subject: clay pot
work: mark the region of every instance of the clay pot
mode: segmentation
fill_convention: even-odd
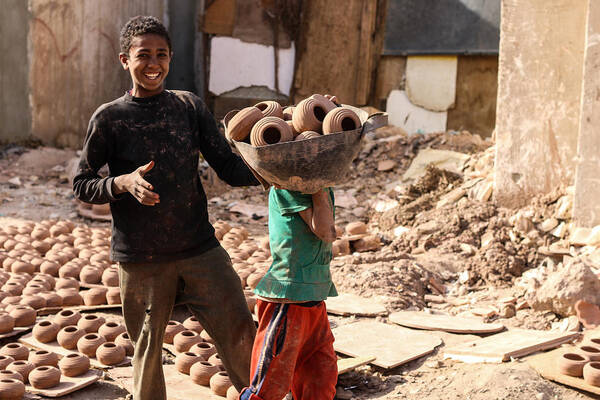
[[[265,274],[262,272],[255,272],[251,274],[246,278],[246,280],[247,286],[251,288],[251,289],[255,289],[264,276]]]
[[[299,132],[310,131],[321,132],[322,123],[326,116],[327,112],[322,103],[314,99],[307,98],[298,103],[293,112],[292,120],[295,130]]]
[[[591,385],[596,386],[600,386],[600,362],[593,361],[595,362],[590,362],[586,364],[583,368],[583,378],[585,382]]]
[[[9,312],[8,306],[11,305],[15,306],[19,304],[21,300],[21,296],[8,296],[4,298],[3,298],[1,302],[1,304],[3,304],[5,311]]]
[[[171,320],[167,324],[164,335],[163,342],[169,344],[173,344],[173,340],[176,334],[177,334],[187,329],[180,323],[181,322]]]
[[[283,111],[282,107],[278,102],[274,101],[264,101],[256,104],[255,103],[255,107],[259,109],[262,113],[263,118],[266,117],[277,117],[283,119]]]
[[[10,316],[14,317],[14,327],[27,327],[35,324],[37,314],[35,310],[31,307],[24,305],[16,305],[14,309],[10,312]]]
[[[557,366],[559,373],[566,375],[577,377],[581,377],[583,372],[583,367],[589,360],[587,357],[581,354],[571,353],[564,353],[558,357],[557,362]]]
[[[600,361],[600,347],[598,347],[590,345],[584,345],[586,344],[579,346],[578,352],[582,354],[587,357],[590,361]]]
[[[72,306],[83,305],[83,299],[81,295],[76,288],[69,288],[65,289],[61,289],[56,292],[62,298],[63,306]]]
[[[0,371],[0,380],[7,379],[15,379],[21,382],[23,382],[23,378],[21,374],[17,372],[4,369]]]
[[[106,342],[99,346],[96,351],[96,357],[100,363],[107,365],[115,365],[121,363],[125,359],[126,353],[124,348],[112,342]]]
[[[337,106],[333,101],[324,96],[320,94],[313,94],[313,95],[309,97],[319,102],[326,112],[327,113],[336,108]],[[335,96],[331,99],[338,100]]]
[[[190,368],[190,376],[193,382],[199,385],[208,386],[210,382],[212,376],[221,371],[218,367],[206,361],[200,361],[193,364]]]
[[[23,286],[17,282],[6,282],[0,289],[3,292],[5,292],[13,296],[21,295],[23,288]]]
[[[59,345],[61,345],[63,348],[71,350],[77,347],[78,340],[86,334],[86,332],[74,325],[70,325],[63,328],[59,331],[56,338]]]
[[[53,321],[55,323],[61,328],[71,325],[76,325],[81,318],[81,314],[77,311],[69,310],[62,310],[54,316]]]
[[[20,373],[23,378],[23,383],[28,383],[29,374],[35,367],[33,364],[25,360],[18,360],[13,362],[7,366],[7,370]]]
[[[82,293],[84,294],[82,295],[84,302],[84,304],[87,306],[106,304],[106,296],[107,288],[92,288]]]
[[[14,273],[26,273],[33,274],[35,271],[35,267],[31,264],[27,262],[21,260],[17,260],[11,264],[11,271]]]
[[[60,381],[61,374],[59,369],[54,366],[44,365],[46,366],[40,366],[31,371],[29,375],[29,380],[32,386],[37,389],[46,389],[51,388],[58,385]]]
[[[195,316],[192,316],[188,318],[183,322],[184,329],[191,330],[198,332],[196,333],[201,333],[203,329],[203,327]]]
[[[105,286],[112,287],[117,287],[119,286],[119,282],[118,269],[114,267],[110,267],[105,270],[104,271],[102,275],[102,282]]]
[[[202,339],[198,333],[194,331],[190,330],[185,330],[176,334],[173,340],[174,347],[177,352],[187,352],[191,346],[202,341]]]
[[[265,117],[256,123],[252,129],[250,136],[250,141],[253,146],[261,146],[285,142],[293,140],[293,133],[287,123],[280,118],[276,117]]]
[[[8,365],[14,361],[15,361],[14,358],[11,357],[6,355],[0,355],[0,371],[3,370],[5,370]]]
[[[100,326],[98,330],[98,334],[104,337],[107,342],[114,342],[114,341],[118,335],[126,331],[126,327],[122,325],[115,322],[107,322]]]
[[[189,352],[193,353],[199,356],[204,360],[208,360],[211,356],[217,352],[216,348],[213,343],[203,342],[199,342],[190,347]]]
[[[73,377],[81,375],[85,373],[89,370],[90,366],[90,362],[88,356],[82,354],[74,353],[70,353],[62,358],[59,362],[58,365],[63,375],[70,377]]]
[[[29,356],[28,361],[37,367],[45,365],[52,366],[58,366],[58,354],[44,350],[39,350],[30,353]]]
[[[295,108],[294,106],[287,106],[289,107],[285,107],[282,111],[282,119],[284,119],[286,121],[290,121],[292,120],[293,112]]]
[[[77,323],[78,328],[82,329],[87,333],[96,333],[100,327],[106,322],[105,319],[94,314],[88,314],[79,319]]]
[[[294,140],[298,141],[315,138],[317,137],[321,137],[322,135],[314,131],[306,131],[297,135]]]
[[[42,255],[46,253],[51,249],[51,245],[48,243],[41,240],[35,240],[31,242],[31,246]],[[38,269],[36,268],[36,270],[40,270]]]
[[[55,290],[58,291],[64,289],[72,288],[78,290],[79,290],[80,286],[80,284],[78,280],[74,278],[70,277],[68,278],[60,278],[56,280],[55,286]]]
[[[33,329],[32,333],[35,339],[42,343],[48,343],[52,342],[56,339],[57,335],[61,328],[57,323],[47,320],[43,320],[36,324]]]
[[[77,343],[77,347],[78,351],[84,354],[89,357],[95,357],[97,348],[102,344],[106,342],[106,339],[102,336],[96,333],[89,333],[79,339]]]
[[[46,307],[59,307],[63,305],[62,298],[55,292],[42,292],[44,293],[40,293],[40,296],[45,299],[46,303]]]
[[[58,271],[60,267],[60,265],[56,262],[48,260],[45,260],[40,266],[40,272],[47,274],[48,274],[55,277],[58,276]]]
[[[124,333],[119,334],[115,340],[115,344],[116,344],[124,348],[127,357],[128,356],[133,356],[134,352],[134,347],[132,342],[129,337],[127,332],[122,332]]]
[[[220,370],[225,370],[225,368],[223,362],[217,352],[209,357],[207,361],[216,366],[219,367]]]
[[[0,334],[11,332],[14,328],[15,322],[15,318],[10,315],[10,314],[5,312],[1,312],[0,315]]]
[[[215,344],[215,343],[214,339],[210,336],[206,330],[204,330],[200,333],[200,337],[201,337],[203,341],[213,344]]]
[[[352,131],[360,128],[362,124],[359,118],[354,111],[346,108],[336,108],[327,114],[323,122],[322,128],[325,135],[345,131]]]
[[[218,395],[225,397],[228,389],[232,384],[227,373],[223,371],[220,371],[212,376],[210,379],[210,387],[213,392]]]
[[[246,107],[235,114],[231,119],[227,125],[227,135],[230,140],[243,141],[249,137],[252,127],[264,116],[261,110],[255,107]]]
[[[16,343],[12,342],[14,343],[9,343],[4,346],[0,349],[0,355],[3,355],[11,357],[16,361],[21,360],[27,360],[29,355],[29,349],[20,343]]]
[[[106,295],[106,300],[107,304],[121,304],[121,299],[120,288],[118,287],[109,287],[107,291],[105,295]]]
[[[80,281],[89,284],[96,284],[100,282],[102,277],[103,270],[101,268],[90,266],[86,266],[81,269],[79,276]]]
[[[180,353],[176,356],[175,363],[176,367],[179,372],[189,375],[191,366],[195,363],[200,361],[204,361],[201,357],[191,352],[184,352]]]
[[[38,281],[42,280],[46,282],[48,286],[48,290],[51,290],[55,288],[55,285],[56,281],[54,277],[48,274],[43,273],[39,273],[35,276],[34,281]]]
[[[24,383],[16,379],[11,379],[9,378],[0,380],[0,400],[18,400],[22,399],[25,393],[25,387]]]
[[[32,230],[32,231],[30,235],[32,239],[38,240],[42,240],[50,236],[49,230],[41,227],[37,227]]]
[[[26,286],[23,290],[22,293],[23,296],[27,296],[34,295],[50,290],[50,289],[45,281],[41,281],[41,284],[29,283]]]
[[[46,300],[42,297],[38,295],[23,295],[20,302],[21,305],[28,306],[36,310],[40,309],[41,308],[46,307]]]
[[[226,399],[229,400],[237,400],[239,396],[239,393],[233,385],[231,385],[227,390],[226,395]]]
[[[257,301],[258,300],[254,297],[248,296],[246,298],[246,303],[247,301],[248,308],[251,313],[254,313],[255,308]]]

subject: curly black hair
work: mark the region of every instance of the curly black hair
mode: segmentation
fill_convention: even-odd
[[[130,48],[133,37],[146,34],[156,34],[162,36],[167,42],[170,51],[172,49],[171,44],[170,37],[166,28],[156,17],[150,16],[137,16],[132,18],[125,24],[121,30],[119,39],[120,43],[121,52],[128,53]]]

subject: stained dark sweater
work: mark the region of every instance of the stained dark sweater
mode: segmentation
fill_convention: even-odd
[[[138,263],[182,259],[200,254],[218,245],[213,228],[208,219],[207,199],[198,174],[199,155],[201,154],[222,180],[233,186],[258,185],[257,181],[239,156],[235,155],[217,128],[214,118],[200,98],[190,92],[165,90],[161,94],[146,98],[135,98],[128,94],[98,108],[91,118],[79,164],[73,183],[75,197],[85,202],[98,204],[110,202],[113,221],[112,228],[111,257],[114,261]],[[132,172],[153,159],[156,165],[144,177],[160,196],[160,203],[153,206],[142,205],[129,193],[116,195],[111,191],[114,177]],[[109,175],[104,178],[98,175],[98,170],[108,163]]]

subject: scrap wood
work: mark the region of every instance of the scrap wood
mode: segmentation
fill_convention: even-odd
[[[371,316],[386,315],[388,314],[387,310],[383,304],[371,298],[364,298],[353,294],[345,293],[341,293],[335,297],[331,297],[326,300],[326,304],[327,312],[332,314],[341,315]]]
[[[63,375],[61,375],[59,384],[51,388],[43,389],[37,389],[29,384],[26,385],[26,392],[37,394],[47,397],[60,397],[86,387],[92,384],[100,379],[102,372],[98,370],[91,369],[86,373],[76,377],[70,377]]]
[[[500,323],[485,323],[479,318],[471,318],[454,316],[443,314],[438,314],[428,313],[421,311],[402,311],[393,313],[389,317],[390,321],[403,326],[420,329],[444,331],[454,333],[495,333],[504,330],[504,325]]]

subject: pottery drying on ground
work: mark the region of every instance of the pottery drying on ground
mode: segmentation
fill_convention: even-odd
[[[77,348],[79,352],[89,357],[95,357],[97,348],[102,344],[106,342],[106,339],[102,336],[96,333],[91,333],[85,335],[78,340],[77,344]]]
[[[0,315],[0,334],[11,332],[14,328],[15,324],[15,318],[10,315],[10,314],[5,312],[1,312]]]
[[[110,267],[110,268],[105,269],[102,275],[102,282],[105,286],[110,287],[118,287],[119,283],[118,268],[114,267]]]
[[[85,306],[92,306],[106,304],[106,296],[107,288],[92,288],[82,293],[84,294],[82,295]]]
[[[215,344],[215,343],[214,339],[210,336],[206,330],[203,330],[200,334],[201,339],[206,342],[213,344]]]
[[[0,371],[3,370],[5,370],[8,365],[14,361],[16,361],[12,357],[4,355],[0,355]]]
[[[82,329],[87,333],[96,333],[100,327],[106,322],[104,317],[98,316],[94,314],[87,314],[80,318],[78,322],[77,321],[77,326]]]
[[[55,284],[55,289],[57,292],[60,290],[72,288],[73,289],[79,290],[80,286],[80,284],[78,280],[74,278],[68,277],[70,278],[60,278],[56,279]]]
[[[557,362],[557,366],[559,373],[566,375],[577,377],[581,377],[583,372],[583,367],[589,360],[587,357],[581,354],[571,353],[564,353],[558,357]]]
[[[225,370],[224,364],[223,363],[218,353],[215,353],[209,357],[207,361],[214,365],[216,365],[221,370]]]
[[[62,310],[54,316],[53,321],[55,323],[61,328],[71,325],[76,325],[81,318],[81,314],[77,311],[69,310]]]
[[[17,360],[8,365],[6,369],[10,371],[18,372],[23,378],[23,383],[28,383],[29,374],[35,367],[33,364],[25,360]]]
[[[115,322],[107,322],[98,328],[98,334],[103,336],[107,342],[114,342],[114,341],[118,335],[126,331],[126,327],[122,325]]]
[[[36,310],[46,307],[46,300],[42,297],[38,295],[23,295],[19,304],[30,307]]]
[[[87,284],[98,284],[101,280],[103,272],[102,268],[90,266],[86,266],[81,269],[79,276],[80,281]]]
[[[198,332],[196,333],[201,333],[203,329],[203,327],[195,316],[192,316],[188,318],[183,322],[184,329],[191,330]]]
[[[596,386],[600,386],[600,362],[588,362],[583,368],[583,378],[585,382],[591,385]]]
[[[227,134],[229,139],[237,141],[244,141],[250,134],[250,132],[255,123],[259,121],[263,116],[262,111],[255,107],[246,107],[235,114],[231,119],[227,125]]]
[[[57,386],[60,382],[61,373],[59,369],[53,366],[44,365],[36,368],[31,371],[29,375],[29,381],[34,388],[39,389],[46,389],[51,388]]]
[[[101,364],[110,365],[116,365],[120,363],[125,359],[126,353],[125,349],[121,346],[118,345],[113,342],[105,342],[98,347],[96,351],[96,357]]]
[[[600,347],[584,344],[579,346],[578,351],[580,353],[587,357],[590,361],[600,361]]]
[[[199,361],[192,365],[190,369],[190,376],[193,382],[199,385],[208,386],[212,376],[221,371],[218,367],[206,361]]]
[[[169,344],[173,344],[173,340],[176,334],[185,330],[187,329],[180,323],[181,322],[171,320],[167,324],[164,335],[163,342]]]
[[[210,387],[213,392],[218,395],[225,397],[228,389],[232,384],[227,373],[222,371],[213,375],[210,379]]]
[[[61,289],[56,292],[62,298],[63,306],[74,306],[83,305],[83,299],[81,295],[76,288],[68,288],[64,289]]]
[[[62,301],[62,297],[60,297],[57,293],[53,292],[44,292],[39,294],[44,299],[46,303],[46,307],[61,307],[63,303]]]
[[[0,349],[0,355],[3,355],[11,357],[16,361],[21,360],[27,360],[29,355],[29,351],[27,347],[19,343],[8,343]]]
[[[251,130],[250,139],[251,144],[256,147],[261,146],[285,142],[293,140],[293,135],[292,131],[288,125],[283,119],[276,117],[266,117],[258,121]]]
[[[173,344],[177,352],[185,352],[189,350],[191,346],[202,341],[202,337],[196,332],[191,330],[185,330],[176,334],[173,340]]]
[[[36,324],[33,329],[32,333],[35,339],[42,343],[48,343],[56,340],[57,335],[61,328],[57,323],[47,320],[43,320]]]
[[[195,363],[200,361],[204,361],[204,359],[197,355],[192,352],[184,352],[178,354],[175,359],[175,364],[178,371],[185,374],[189,375],[191,366]]]
[[[21,382],[23,382],[24,381],[22,375],[19,373],[14,371],[10,371],[5,369],[1,370],[0,371],[0,380],[9,379],[15,379]]]
[[[61,347],[71,350],[76,348],[79,340],[82,337],[87,333],[84,330],[79,328],[75,325],[71,325],[63,328],[58,332],[56,340]]]
[[[134,347],[132,342],[129,337],[127,332],[122,332],[124,333],[119,334],[115,340],[115,343],[125,349],[126,356],[133,356],[134,352]]]
[[[16,379],[2,379],[0,382],[0,400],[21,400],[25,393],[25,387],[24,383]]]
[[[314,99],[308,98],[299,102],[296,106],[293,112],[292,120],[294,127],[297,132],[313,131],[320,132],[322,128],[322,123],[327,113],[322,103]]]
[[[239,396],[239,393],[236,388],[232,385],[227,389],[226,395],[226,399],[229,400],[237,400]]]
[[[62,358],[59,362],[59,367],[62,373],[66,376],[71,377],[75,377],[81,375],[85,373],[89,370],[90,366],[90,362],[88,356],[81,354],[75,353],[71,353]]]
[[[37,367],[45,365],[53,366],[57,366],[59,358],[57,354],[53,352],[50,352],[46,350],[39,350],[37,351],[30,352],[28,360],[32,364]]]
[[[106,293],[106,300],[107,304],[111,305],[114,304],[120,304],[123,302],[121,301],[120,288],[118,287],[109,287]]]
[[[193,353],[199,356],[204,360],[208,360],[211,356],[217,352],[216,348],[213,343],[203,342],[199,342],[190,347],[189,352]]]

